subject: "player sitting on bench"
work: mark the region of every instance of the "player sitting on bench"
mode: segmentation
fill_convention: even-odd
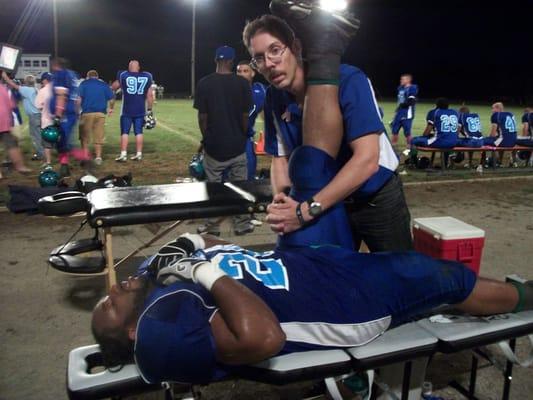
[[[510,284],[476,277],[475,273],[457,262],[438,260],[414,252],[402,253],[360,253],[334,246],[298,248],[262,253],[256,253],[231,245],[223,245],[216,239],[186,234],[161,248],[157,254],[142,265],[137,276],[112,287],[108,295],[97,304],[93,312],[92,329],[103,355],[107,367],[123,365],[135,361],[144,379],[150,382],[173,381],[195,383],[205,383],[215,381],[231,373],[236,366],[255,363],[279,354],[317,349],[360,346],[370,342],[391,327],[404,323],[443,304],[452,304],[462,311],[476,315],[495,314],[533,309],[533,281]]]
[[[484,142],[481,126],[481,121],[479,115],[476,113],[471,113],[469,108],[463,105],[459,110],[459,137],[456,146],[465,147],[470,147],[479,148],[483,146]],[[468,152],[469,160],[467,165],[469,169],[472,167],[473,152]]]
[[[491,131],[490,136],[484,139],[484,145],[499,147],[515,147],[517,136],[517,129],[514,115],[512,113],[504,111],[504,105],[500,102],[492,104],[491,127]],[[504,152],[499,150],[499,161],[493,160],[494,163],[502,164]],[[481,160],[481,165],[485,165],[485,153],[482,153]],[[511,165],[515,165],[514,156],[511,157]]]
[[[452,148],[457,145],[458,134],[459,114],[454,110],[449,108],[449,103],[447,99],[443,98],[439,98],[436,102],[436,108],[429,111],[426,118],[427,124],[422,136],[416,137],[411,140],[411,144],[412,148],[418,146],[434,148]],[[448,152],[444,155],[447,159]],[[413,156],[416,154],[412,152]]]

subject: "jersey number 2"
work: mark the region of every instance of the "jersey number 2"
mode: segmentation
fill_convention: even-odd
[[[219,253],[213,259],[226,274],[233,278],[238,280],[243,278],[243,271],[247,272],[255,279],[270,289],[282,289],[289,290],[289,282],[286,268],[281,261],[273,258],[267,259],[258,259],[249,255],[241,253]]]
[[[148,78],[146,77],[131,77],[131,76],[126,78],[126,86],[127,84],[126,92],[129,94],[133,95],[137,94],[140,95],[144,94],[144,90],[148,82]]]

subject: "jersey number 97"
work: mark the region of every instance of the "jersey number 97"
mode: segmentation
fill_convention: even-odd
[[[143,95],[145,89],[148,82],[148,78],[146,77],[131,77],[131,76],[126,78],[126,87],[127,85],[126,91],[128,94],[135,95],[135,94],[139,95]]]

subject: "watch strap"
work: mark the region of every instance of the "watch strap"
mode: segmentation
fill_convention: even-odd
[[[302,203],[298,203],[298,204],[296,207],[296,214],[301,226],[304,226],[306,222],[303,217],[302,211],[301,208]]]

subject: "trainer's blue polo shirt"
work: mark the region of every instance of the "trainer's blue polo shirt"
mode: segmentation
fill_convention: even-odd
[[[349,143],[370,133],[381,132],[379,139],[380,145],[379,170],[364,183],[353,195],[358,196],[369,196],[379,191],[391,177],[398,166],[399,161],[385,132],[372,86],[366,75],[358,68],[343,64],[340,68],[339,103],[343,119],[344,128],[343,141],[338,157],[342,166],[353,156]],[[265,113],[265,151],[274,156],[289,156],[296,147],[302,145],[302,111],[291,94],[285,91],[277,89],[271,86],[268,90],[264,109]]]
[[[89,78],[81,83],[79,87],[79,95],[81,98],[81,105],[82,113],[107,113],[107,104],[113,97],[113,92],[107,83],[97,78]]]

